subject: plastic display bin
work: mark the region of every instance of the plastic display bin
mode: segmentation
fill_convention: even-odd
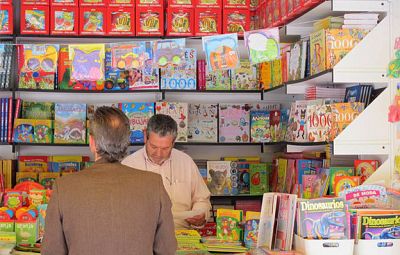
[[[296,235],[295,234],[294,242],[294,246],[295,250],[301,252],[305,255],[353,255],[354,249],[354,239],[346,240],[320,240],[304,239]]]
[[[355,244],[354,251],[354,255],[399,255],[400,253],[400,239],[380,239],[378,240],[358,240],[358,244]]]

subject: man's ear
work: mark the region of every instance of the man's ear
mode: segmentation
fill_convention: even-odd
[[[145,128],[143,131],[144,139],[144,143],[148,142],[147,141],[147,132]]]
[[[91,152],[95,155],[96,153],[96,146],[94,137],[91,135],[89,135],[89,147]]]

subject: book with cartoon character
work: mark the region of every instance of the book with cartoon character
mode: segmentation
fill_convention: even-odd
[[[207,161],[207,175],[208,187],[212,195],[228,195],[232,194],[231,170],[231,161]],[[237,186],[236,189],[237,191]]]
[[[231,89],[234,90],[259,90],[258,71],[258,67],[255,65],[251,65],[250,61],[242,59],[241,61],[240,59],[240,67],[236,69],[233,69],[231,73],[232,79]]]
[[[249,248],[255,248],[257,244],[257,240],[258,236],[260,219],[260,212],[248,211],[246,211],[244,233],[244,242],[246,247]]]
[[[332,122],[330,132],[330,139],[332,140],[344,130],[364,109],[364,103],[354,102],[350,103],[336,103],[331,105],[332,115]]]
[[[228,142],[237,143],[246,143],[250,141],[250,111],[252,106],[248,104],[227,104],[223,103],[219,105],[219,142],[224,143],[230,143]]]
[[[311,142],[324,142],[329,141],[329,134],[331,126],[332,120],[332,114],[331,105],[321,105],[318,104],[314,105],[307,105],[307,126],[308,140]]]
[[[54,143],[66,143],[85,144],[86,140],[86,104],[78,104],[60,103],[56,103],[55,106],[54,136]]]
[[[231,90],[231,74],[229,70],[223,70],[209,71],[207,67],[205,74],[206,82],[206,90]]]
[[[301,100],[293,103],[292,104],[291,110],[289,118],[289,128],[287,132],[287,141],[296,142],[307,142],[308,140],[306,127],[307,129],[307,114],[306,116],[307,108],[307,101],[303,100]]]
[[[260,143],[269,142],[271,141],[270,126],[270,112],[268,111],[252,111],[250,112],[251,120],[251,124],[250,122],[251,130],[251,142],[256,143]]]
[[[375,160],[355,160],[354,162],[355,174],[356,176],[360,176],[360,184],[363,184],[376,170],[379,166],[379,161]]]
[[[218,140],[218,104],[189,104],[188,125],[188,141],[193,142],[217,142]]]
[[[144,143],[144,131],[150,118],[154,115],[154,103],[119,103],[119,107],[125,114],[128,118],[130,123],[130,128],[131,132],[130,137],[130,143]]]
[[[217,209],[217,215],[216,219],[217,225],[217,238],[221,240],[235,241],[239,241],[242,240],[242,228],[238,225],[242,222],[243,213],[241,210],[221,209]]]
[[[356,209],[365,208],[386,208],[390,205],[386,188],[382,186],[378,185],[362,185],[344,190],[338,194],[343,198],[350,208]]]
[[[187,103],[177,102],[156,102],[156,114],[163,114],[171,116],[177,123],[178,127],[178,132],[176,140],[178,142],[187,142],[188,126],[188,105]]]

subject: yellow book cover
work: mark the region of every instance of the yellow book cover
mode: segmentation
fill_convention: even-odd
[[[278,86],[282,84],[282,70],[281,59],[277,59],[273,61],[272,62],[272,69],[271,67],[272,73],[272,87],[274,87]]]
[[[277,192],[281,192],[285,193],[286,191],[285,182],[286,184],[286,177],[287,163],[287,159],[279,158],[278,161],[278,179],[277,188]]]
[[[227,161],[243,161],[252,162],[256,163],[261,161],[261,158],[257,156],[245,156],[241,157],[223,157],[222,160]]]
[[[246,215],[245,217],[246,221],[251,220],[259,220],[260,218],[260,214],[261,214],[260,212],[250,211],[246,211]]]
[[[265,63],[261,63],[260,68],[260,75],[259,73],[260,79],[260,86],[265,90],[272,88],[272,62],[263,62]]]
[[[46,172],[44,173],[39,173],[39,183],[47,189],[52,189],[56,179],[60,177],[60,173],[54,172]]]
[[[17,184],[25,181],[30,181],[37,182],[38,178],[38,177],[37,173],[33,172],[17,172],[16,175],[16,182]]]
[[[350,103],[338,103],[332,104],[331,111],[332,109],[332,114],[330,134],[330,140],[332,140],[346,128],[364,109],[364,103],[356,102],[352,102]]]
[[[243,213],[242,210],[221,209],[217,209],[217,215],[216,219],[217,225],[217,238],[220,239],[225,240],[236,241],[241,240],[242,233],[242,229],[239,225],[242,221],[242,217]]]
[[[83,161],[82,156],[73,156],[68,155],[64,156],[51,156],[49,161],[54,162],[81,162]]]
[[[311,75],[314,75],[326,70],[325,48],[326,47],[325,40],[325,30],[321,30],[319,31],[311,34],[310,37],[310,71]]]

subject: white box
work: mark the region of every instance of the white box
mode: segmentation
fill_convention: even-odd
[[[382,240],[384,239],[376,240],[358,240],[358,244],[355,244],[354,251],[354,255],[374,255],[378,254],[385,255],[399,255],[400,253],[400,239],[388,239]]]
[[[304,239],[295,234],[294,245],[295,250],[304,253],[304,255],[353,255],[354,247],[354,239],[346,240],[320,240]]]

